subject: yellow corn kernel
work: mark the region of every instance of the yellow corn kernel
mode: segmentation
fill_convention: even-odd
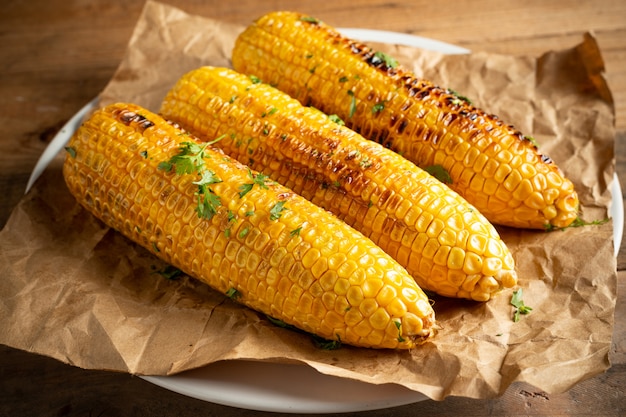
[[[571,183],[548,157],[541,154],[533,142],[517,130],[469,103],[452,91],[418,78],[410,71],[364,44],[344,37],[331,27],[316,19],[306,19],[306,15],[290,12],[272,12],[254,21],[236,40],[232,58],[234,70],[253,75],[293,96],[301,102],[342,118],[348,126],[370,139],[398,152],[421,167],[442,165],[452,178],[451,188],[463,196],[492,222],[515,227],[543,229],[547,226],[566,227],[577,217],[578,199]],[[511,199],[517,199],[520,206],[526,204],[526,187],[515,195],[514,191],[521,178],[529,179],[532,185],[531,192],[543,193],[548,189],[556,191],[557,197],[542,207],[536,207],[537,200],[530,201],[529,211],[501,210]],[[484,184],[484,192],[497,198],[502,204],[494,206],[491,200],[479,198],[478,187]],[[531,181],[536,172],[543,172],[547,180]],[[547,218],[543,213],[553,213],[548,207],[554,207],[558,214]],[[308,60],[297,59],[306,53]],[[289,53],[283,52],[288,44]]]
[[[240,188],[258,174],[208,145],[203,150],[202,167],[179,171],[177,161],[171,169],[161,165],[190,145],[201,148],[202,144],[162,118],[138,106],[119,103],[98,110],[72,135],[63,167],[63,174],[68,188],[82,206],[104,222],[176,267],[223,293],[237,292],[234,299],[251,308],[321,337],[363,347],[408,349],[433,335],[434,312],[423,308],[429,300],[409,274],[370,240],[331,214],[282,186],[270,181],[257,182],[242,196]],[[388,336],[383,329],[400,322],[402,330],[399,334]],[[382,294],[395,293],[398,301],[390,304]],[[211,179],[211,188],[200,193],[201,184]],[[378,261],[361,266],[362,255]],[[126,155],[127,163],[120,167],[117,158],[121,154]],[[353,280],[341,276],[340,271],[360,277]],[[210,204],[201,199],[208,194],[213,197]],[[328,244],[335,250],[331,261],[328,251]],[[393,307],[389,309],[378,302],[377,297]],[[277,213],[278,202],[284,205]]]

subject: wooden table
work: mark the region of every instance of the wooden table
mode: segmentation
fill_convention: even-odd
[[[0,227],[5,224],[11,211],[20,199],[33,166],[49,141],[73,114],[102,90],[121,60],[133,28],[143,6],[143,1],[77,0],[71,1],[39,0],[23,1],[7,0],[0,9],[0,196]],[[306,0],[297,3],[297,8],[341,27],[359,27],[406,32],[450,42],[470,49],[504,53],[538,55],[548,50],[570,48],[581,41],[584,32],[594,31],[605,58],[607,77],[615,98],[617,118],[616,156],[619,179],[623,190],[626,183],[626,23],[626,3],[621,0],[584,1],[560,0],[545,2],[501,0],[449,1],[425,1],[336,0],[329,2]],[[78,369],[47,358],[0,346],[0,416],[124,416],[269,415],[199,401],[162,389],[139,378],[123,374]],[[606,373],[581,383],[566,393],[550,395],[523,384],[515,384],[500,398],[491,400],[447,399],[443,402],[427,401],[417,404],[358,414],[367,416],[532,415],[559,415],[616,416],[626,413],[626,252],[624,244],[618,256],[619,294],[613,347],[610,357],[613,365]],[[270,9],[294,9],[296,3],[283,0],[264,2],[253,0],[222,1],[170,0],[171,4],[188,12],[244,25]]]

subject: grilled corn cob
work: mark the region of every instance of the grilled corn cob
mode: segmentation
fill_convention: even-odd
[[[578,198],[572,184],[548,157],[540,153],[532,140],[510,126],[470,104],[463,97],[418,78],[387,55],[373,50],[364,44],[343,37],[332,28],[316,19],[293,12],[274,12],[261,17],[246,29],[237,39],[232,56],[233,67],[239,72],[252,74],[286,92],[305,104],[313,106],[328,114],[337,114],[352,128],[364,136],[396,151],[422,168],[442,168],[448,173],[451,187],[477,208],[493,223],[524,228],[540,228],[567,227],[578,215]]]
[[[242,186],[249,183],[256,173],[207,145],[202,148],[194,139],[160,117],[140,107],[128,104],[115,104],[98,111],[78,129],[70,141],[63,171],[67,186],[80,203],[97,217],[132,240],[155,252],[157,256],[251,308],[321,337],[363,347],[410,348],[428,338],[433,333],[434,313],[427,297],[405,270],[368,239],[329,213],[274,182],[256,182],[245,195],[240,195]]]
[[[305,107],[287,95],[266,84],[226,68],[202,67],[183,76],[165,97],[160,112],[166,119],[174,121],[202,140],[225,136],[218,144],[226,153],[333,213],[368,237],[406,268],[422,288],[446,296],[485,301],[504,287],[513,287],[517,281],[513,258],[495,229],[484,217],[457,194],[399,155],[339,124],[318,110]]]

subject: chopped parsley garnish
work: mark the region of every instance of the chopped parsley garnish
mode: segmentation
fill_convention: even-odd
[[[197,205],[195,210],[200,218],[210,219],[217,213],[217,209],[221,204],[219,196],[215,195],[209,186],[222,181],[213,171],[206,169],[205,164],[205,151],[208,146],[222,139],[224,135],[213,141],[205,143],[201,145],[193,142],[182,142],[179,148],[179,153],[173,156],[168,161],[160,162],[158,169],[170,172],[174,170],[177,175],[197,173],[200,179],[192,183],[198,185],[198,190],[195,194],[197,198]]]
[[[330,115],[327,117],[333,122],[344,127],[345,123],[338,115],[334,114]]]
[[[148,158],[148,152],[145,150],[140,152],[140,156],[141,156],[146,159]]]
[[[339,82],[342,83],[346,82],[350,79],[347,76],[343,76],[339,78]]]
[[[300,20],[306,22],[310,23],[317,24],[320,22],[318,19],[310,16],[303,16],[305,17],[301,17]]]
[[[195,210],[200,218],[203,218],[209,220],[217,213],[217,207],[221,206],[221,202],[220,197],[216,195],[209,189],[205,186],[199,186],[199,190],[196,194],[197,198],[197,206]]]
[[[256,76],[252,75],[249,76],[249,77],[253,84],[257,84],[261,83],[261,79]]]
[[[299,236],[302,229],[302,226],[299,226],[299,227],[290,231],[290,237]]]
[[[391,68],[395,68],[398,66],[398,62],[394,58],[383,52],[375,52],[374,57],[375,58],[371,61],[375,64],[379,63],[380,62],[384,62],[387,67]]]
[[[443,166],[439,165],[433,165],[425,168],[424,170],[437,179],[441,182],[447,184],[452,184],[452,178],[448,172]]]
[[[263,118],[267,116],[268,116],[272,115],[278,111],[278,109],[274,107],[273,107],[267,112],[263,112],[261,116]]]
[[[398,320],[394,320],[394,323],[396,327],[398,330],[398,336],[397,341],[401,343],[406,341],[405,340],[401,335],[402,329],[402,325],[400,321]]]
[[[348,95],[351,96],[351,99],[349,111],[349,118],[353,118],[352,117],[355,113],[357,108],[356,103],[356,98],[353,91],[352,90],[348,90]]]
[[[465,102],[472,105],[472,101],[467,97],[460,94],[454,90],[448,88],[447,92],[455,96],[451,101],[452,104],[457,105],[462,104],[462,102]]]
[[[191,142],[182,142],[179,148],[179,153],[173,156],[167,161],[161,162],[158,166],[158,170],[170,171],[174,170],[178,175],[189,174],[196,172],[200,172],[204,166],[205,151],[208,146],[215,143],[223,138],[225,136],[221,136],[213,141],[202,144]]]
[[[371,110],[373,114],[379,113],[383,111],[385,107],[385,101],[382,101],[375,104],[374,105]]]
[[[524,134],[523,139],[528,141],[533,145],[538,148],[539,146],[537,141],[533,136],[525,135]]]
[[[513,292],[512,298],[510,304],[515,308],[513,314],[513,321],[518,322],[520,318],[520,315],[525,315],[530,313],[532,309],[531,307],[525,305],[523,299],[523,292],[521,288]]]
[[[315,346],[320,349],[325,350],[336,350],[342,347],[342,343],[338,334],[337,336],[337,340],[329,340],[322,338],[318,336],[312,335],[312,339]]]
[[[173,266],[169,265],[162,269],[163,270],[158,271],[159,274],[169,280],[175,280],[179,278],[183,273],[181,270]]]
[[[246,195],[250,191],[251,191],[254,185],[258,185],[261,189],[266,189],[268,188],[266,183],[269,178],[267,175],[261,173],[253,174],[249,169],[248,171],[249,176],[252,180],[252,183],[242,184],[239,188],[240,192],[239,193],[239,197],[241,198]]]
[[[244,227],[240,232],[238,236],[242,239],[247,236],[250,230],[248,227]]]
[[[76,157],[76,152],[75,148],[69,146],[64,148],[71,157],[74,158]]]
[[[359,165],[363,168],[369,168],[371,165],[372,167],[372,162],[370,161],[368,157],[364,157],[359,163]]]
[[[610,219],[608,218],[600,220],[596,220],[588,222],[583,220],[579,217],[576,217],[573,222],[569,225],[564,227],[558,227],[551,224],[547,224],[544,226],[546,231],[551,232],[551,231],[560,230],[562,231],[568,228],[581,227],[585,226],[600,225],[607,223]]]
[[[236,289],[231,287],[230,289],[226,291],[225,295],[231,299],[236,300],[234,299],[238,299],[241,295],[241,293]]]
[[[270,209],[270,220],[277,220],[282,216],[282,212],[288,209],[285,207],[286,201],[282,200],[278,202]]]

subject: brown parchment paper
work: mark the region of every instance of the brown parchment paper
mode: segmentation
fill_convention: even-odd
[[[500,228],[501,235],[515,256],[525,303],[533,308],[532,313],[513,323],[510,290],[487,304],[437,298],[434,306],[442,329],[434,340],[409,352],[380,351],[347,347],[331,351],[316,349],[308,336],[274,326],[260,315],[237,304],[188,277],[170,281],[158,274],[166,265],[80,209],[66,189],[60,172],[60,154],[18,205],[0,234],[0,343],[49,356],[79,367],[150,375],[169,375],[227,359],[300,362],[327,374],[374,383],[397,383],[438,400],[450,395],[485,398],[501,395],[513,381],[523,381],[554,394],[607,369],[616,295],[616,263],[613,253],[612,222],[548,233]],[[573,49],[546,53],[538,58],[475,53],[453,57],[401,46],[379,45],[421,75],[470,97],[478,105],[536,138],[540,145],[572,179],[582,200],[581,215],[587,221],[606,219],[611,197],[608,187],[613,178],[614,105],[603,75],[602,56],[592,35],[588,35]],[[132,101],[156,111],[167,90],[185,72],[202,65],[229,66],[231,49],[241,27],[189,14],[158,2],[147,2],[120,67],[101,96],[101,102]]]

